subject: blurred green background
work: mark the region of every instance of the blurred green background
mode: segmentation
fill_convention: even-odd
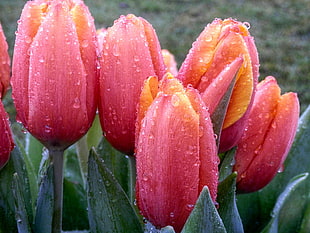
[[[215,18],[226,18],[231,17],[251,24],[250,34],[255,37],[260,59],[260,80],[269,75],[275,76],[283,92],[293,91],[298,93],[303,111],[310,102],[310,15],[310,0],[247,0],[237,0],[233,1],[227,0],[207,0],[203,1],[193,0],[168,1],[160,0],[131,0],[125,1],[109,0],[85,0],[95,20],[97,28],[112,26],[114,20],[123,14],[133,13],[138,16],[142,16],[152,24],[156,31],[162,47],[170,50],[175,56],[179,67],[191,46],[205,26]],[[0,0],[0,19],[9,44],[11,56],[13,51],[17,22],[26,0]],[[8,111],[14,115],[11,98],[8,94],[5,100],[5,105]]]

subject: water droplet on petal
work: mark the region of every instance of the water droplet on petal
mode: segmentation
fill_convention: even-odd
[[[84,40],[81,42],[81,46],[84,48],[88,47],[89,43],[88,40]]]

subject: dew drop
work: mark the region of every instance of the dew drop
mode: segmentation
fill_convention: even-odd
[[[176,107],[179,106],[180,102],[180,98],[176,95],[173,95],[171,99],[171,102],[172,106]]]
[[[81,42],[81,46],[84,48],[88,47],[89,43],[88,40],[84,40]]]
[[[120,55],[119,50],[119,48],[117,44],[114,44],[113,47],[113,51],[112,52],[114,56],[119,56]]]
[[[80,108],[80,101],[78,97],[76,97],[74,101],[73,108],[77,109]]]

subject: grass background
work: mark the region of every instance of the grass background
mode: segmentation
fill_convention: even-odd
[[[250,33],[255,39],[260,59],[260,80],[269,75],[275,76],[283,92],[292,91],[297,92],[300,99],[302,112],[310,102],[310,48],[310,0],[304,0],[247,0],[237,0],[233,1],[227,0],[174,0],[170,1],[160,0],[127,0],[129,1],[84,0],[94,17],[97,28],[113,26],[113,21],[123,14],[131,13],[145,18],[154,26],[163,48],[169,49],[175,56],[179,66],[180,66],[192,44],[206,25],[216,18],[226,18],[231,17],[251,24]],[[0,20],[8,41],[11,55],[13,50],[17,22],[26,0],[0,0]],[[9,94],[5,100],[5,105],[8,111],[14,115],[14,110]]]

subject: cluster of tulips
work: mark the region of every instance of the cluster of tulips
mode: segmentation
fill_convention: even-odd
[[[234,169],[237,173],[237,192],[254,192],[268,184],[282,166],[294,139],[299,115],[299,103],[296,93],[282,94],[275,78],[267,77],[258,84],[259,62],[254,40],[249,33],[249,25],[232,19],[217,19],[207,25],[193,44],[179,70],[172,54],[166,50],[162,50],[154,29],[145,19],[132,15],[122,16],[109,28],[96,31],[93,19],[88,9],[81,0],[35,0],[26,2],[19,20],[12,63],[12,77],[10,77],[10,61],[2,28],[0,32],[0,93],[3,98],[11,82],[13,98],[17,114],[17,120],[55,156],[55,152],[62,152],[85,135],[91,126],[98,109],[103,134],[114,148],[136,159],[136,196],[138,208],[143,216],[157,227],[172,226],[179,233],[190,214],[203,187],[208,186],[212,200],[216,203],[219,175],[218,168],[220,161],[218,154],[236,148]],[[4,167],[14,146],[7,114],[0,103],[0,168]]]

